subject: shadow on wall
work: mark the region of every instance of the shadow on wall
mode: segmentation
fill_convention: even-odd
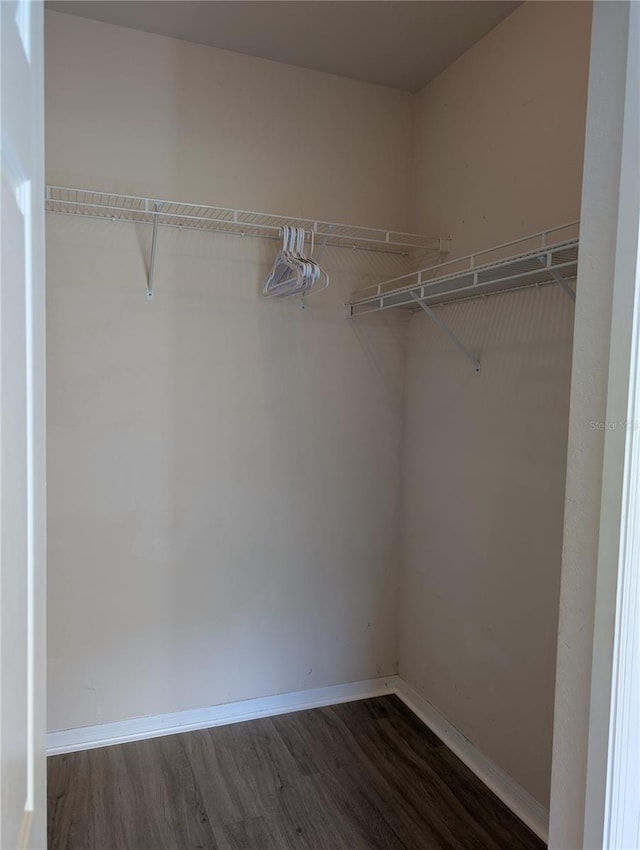
[[[574,304],[555,286],[451,305],[440,312],[451,328],[482,361],[482,375],[476,376],[466,360],[426,317],[417,317],[410,328],[403,502],[405,562],[401,595],[405,613],[401,643],[402,676],[417,687],[465,735],[543,803],[548,801],[553,703]]]

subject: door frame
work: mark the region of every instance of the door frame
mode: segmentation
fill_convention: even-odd
[[[640,283],[638,272],[640,206],[640,3],[595,1],[593,8],[574,341],[557,659],[549,850],[636,850],[640,825],[640,788],[636,754],[640,745],[639,671],[640,617],[638,564],[640,560],[640,368]]]
[[[640,98],[640,3],[630,2],[628,10],[628,30],[623,122],[622,127],[619,190],[604,447],[592,658],[584,831],[584,846],[612,850],[634,850],[640,836],[640,556]]]
[[[43,850],[47,847],[46,776],[46,354],[45,329],[44,126],[44,12],[42,0],[0,0],[0,26],[4,43],[17,49],[4,51],[0,71],[3,95],[10,89],[13,97],[2,98],[1,110],[3,186],[9,189],[25,218],[24,241],[1,246],[9,269],[10,258],[18,256],[24,261],[24,277],[18,281],[11,273],[0,280],[1,289],[23,300],[24,318],[20,348],[24,355],[25,369],[16,370],[12,363],[0,362],[0,382],[9,376],[22,387],[22,402],[3,412],[3,417],[24,420],[26,444],[19,481],[27,497],[17,500],[14,486],[2,488],[0,495],[25,522],[26,540],[23,550],[0,562],[0,576],[14,576],[26,573],[26,609],[24,621],[27,631],[26,702],[27,706],[26,781],[24,809],[19,812],[21,824],[15,839],[19,850]],[[21,627],[14,635],[5,623],[0,638],[10,646],[26,639]],[[4,190],[0,202],[4,216]],[[0,740],[0,753],[7,753]],[[6,800],[3,792],[0,808]],[[7,438],[7,447],[14,446]]]

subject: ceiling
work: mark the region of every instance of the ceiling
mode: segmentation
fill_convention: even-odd
[[[299,0],[295,2],[274,2],[267,0],[114,0],[48,0],[45,5],[49,9],[312,69],[414,92],[420,89],[521,4],[504,0],[449,0],[421,2],[351,0]]]

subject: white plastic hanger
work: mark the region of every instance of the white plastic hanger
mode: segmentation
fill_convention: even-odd
[[[263,283],[263,296],[288,297],[298,295],[305,296],[315,288],[323,289],[327,287],[329,280],[328,275],[322,270],[317,262],[304,254],[304,247],[306,236],[304,229],[296,227],[284,226],[282,230],[283,236],[283,245],[276,257],[272,268]],[[314,233],[310,231],[311,255],[314,249]]]

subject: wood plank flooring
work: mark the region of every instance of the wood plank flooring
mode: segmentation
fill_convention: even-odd
[[[544,846],[394,695],[139,742],[53,757],[48,760],[49,850],[354,850],[539,850]]]

